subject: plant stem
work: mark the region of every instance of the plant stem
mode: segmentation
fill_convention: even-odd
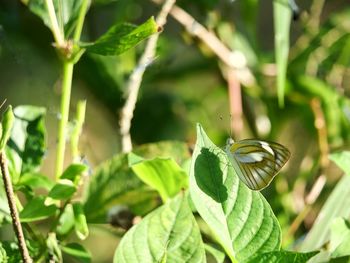
[[[62,86],[61,107],[60,112],[61,116],[59,124],[58,137],[58,142],[56,156],[56,162],[55,175],[57,180],[58,180],[63,170],[64,159],[66,139],[66,129],[68,121],[70,101],[71,90],[73,71],[74,63],[67,61],[63,61],[63,75]]]
[[[155,56],[157,42],[158,40],[159,34],[153,34],[148,40],[145,49],[129,79],[126,89],[126,100],[125,104],[121,110],[120,125],[120,132],[121,136],[122,150],[124,153],[132,151],[132,143],[130,133],[131,123],[133,116],[141,83],[142,81],[143,75],[147,67],[153,60]],[[175,0],[166,0],[163,5],[161,10],[156,19],[157,25],[162,27],[166,24],[166,19],[171,9],[175,3]]]
[[[74,128],[72,132],[71,139],[71,150],[72,154],[73,162],[77,162],[80,158],[79,149],[79,138],[82,131],[83,126],[85,118],[86,106],[86,100],[82,100],[77,103],[77,109]]]
[[[3,180],[6,193],[10,210],[14,231],[17,237],[22,258],[24,263],[31,263],[33,262],[29,254],[26,244],[23,232],[18,213],[16,206],[15,197],[13,190],[11,179],[8,169],[7,163],[7,159],[4,151],[0,151],[0,163]]]
[[[58,47],[63,47],[64,45],[64,38],[60,29],[58,23],[56,15],[54,6],[52,0],[45,0],[46,5],[50,20],[51,24],[51,30],[53,34],[55,41]]]
[[[84,0],[83,1],[80,8],[79,16],[77,22],[77,23],[74,34],[73,40],[76,44],[80,39],[80,38],[84,22],[85,17],[88,7],[89,0]]]

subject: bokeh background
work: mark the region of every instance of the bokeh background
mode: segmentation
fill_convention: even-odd
[[[319,210],[342,173],[326,159],[329,153],[349,147],[350,134],[349,70],[350,52],[350,10],[348,0],[321,1],[299,1],[300,17],[291,24],[291,46],[284,107],[280,108],[277,101],[272,2],[268,0],[213,0],[183,1],[176,2],[198,21],[216,34],[229,47],[243,52],[256,79],[256,84],[248,87],[242,86],[243,116],[243,128],[237,138],[256,138],[277,141],[287,146],[292,153],[291,159],[283,172],[264,193],[283,227],[285,246],[291,246],[309,230]],[[192,36],[170,16],[158,43],[157,57],[147,69],[142,84],[132,124],[131,134],[134,145],[167,140],[178,140],[186,142],[191,146],[195,141],[195,123],[200,122],[216,144],[224,146],[226,138],[230,135],[230,115],[227,82],[222,70],[222,64],[209,48]],[[43,173],[53,176],[53,169],[60,98],[60,62],[51,44],[53,40],[50,30],[19,1],[1,0],[0,5],[0,100],[6,99],[11,105],[33,104],[47,108],[46,126],[48,131],[48,151],[43,166]],[[123,96],[127,81],[145,44],[140,45],[116,58],[85,54],[75,68],[72,94],[71,113],[75,111],[76,102],[80,99],[87,99],[87,113],[80,147],[92,169],[105,160],[120,152],[119,112],[125,100]],[[95,40],[115,22],[128,22],[139,24],[158,13],[160,7],[151,1],[121,0],[94,0],[86,19],[83,35],[84,40]],[[116,246],[119,232],[108,226],[97,225],[92,227],[91,234],[86,243],[93,253],[95,262],[109,262]],[[295,218],[305,207],[305,198],[322,174],[328,179],[311,209],[299,225],[293,225]]]

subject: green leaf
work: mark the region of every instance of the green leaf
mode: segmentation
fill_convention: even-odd
[[[207,252],[215,258],[216,263],[223,263],[225,259],[225,253],[216,248],[213,247],[213,246],[206,244],[204,244],[204,247],[206,251]],[[207,258],[208,260],[208,256],[207,254]]]
[[[301,246],[299,250],[305,252],[318,249],[330,239],[330,226],[333,219],[337,217],[341,217],[348,218],[350,215],[350,176],[343,176],[337,184],[325,203],[321,210],[312,227]]]
[[[57,224],[56,232],[58,236],[65,236],[69,234],[74,227],[75,225],[75,221],[73,208],[72,204],[68,203],[65,208],[62,214],[59,219],[58,226]]]
[[[79,239],[83,240],[87,238],[89,233],[89,231],[86,219],[84,212],[83,207],[81,203],[75,203],[74,202],[73,207],[75,222],[75,231]]]
[[[9,169],[15,183],[17,182],[20,175],[26,173],[33,173],[38,172],[44,155],[46,150],[46,132],[44,122],[45,108],[32,106],[17,106],[14,110],[15,119],[11,135],[11,138],[6,149],[6,153],[9,159]]]
[[[88,189],[85,194],[84,210],[89,223],[106,223],[106,219],[109,212],[113,210],[114,206],[123,204],[129,208],[133,214],[143,216],[159,205],[159,197],[158,193],[147,186],[138,178],[129,166],[128,161],[129,161],[128,154],[120,154],[106,161],[96,168],[94,173],[91,177]],[[150,159],[155,157],[172,158],[182,166],[187,162],[190,156],[187,144],[182,142],[174,141],[165,141],[156,143],[146,144],[132,150],[137,154]]]
[[[3,150],[9,139],[11,134],[11,130],[13,126],[14,118],[13,112],[12,110],[12,106],[10,105],[3,114],[1,122],[2,132],[1,131],[0,146],[0,152]]]
[[[246,260],[254,254],[268,252],[280,249],[281,239],[281,230],[279,224],[268,203],[260,192],[250,190],[240,180],[228,160],[226,154],[219,148],[212,143],[205,133],[202,127],[198,123],[197,128],[197,140],[192,159],[190,175],[190,191],[192,200],[199,213],[213,232],[217,240],[225,250],[232,262],[241,262]]]
[[[32,189],[39,188],[43,188],[47,190],[49,190],[54,186],[54,182],[46,176],[39,173],[27,173],[23,175],[22,175],[16,185],[17,187],[21,186],[25,186],[30,188]]]
[[[307,261],[318,253],[318,252],[301,253],[288,251],[274,251],[265,253],[261,254],[258,254],[247,261],[247,263],[281,263],[279,262],[288,263],[304,263],[309,262]]]
[[[84,48],[89,52],[107,56],[118,55],[137,45],[143,40],[147,38],[158,31],[158,26],[155,21],[153,17],[152,17],[140,26],[136,26],[128,23],[118,24],[112,27],[103,35],[93,43],[80,43],[80,46]]]
[[[7,258],[8,259],[6,251],[3,247],[1,243],[0,244],[0,262],[6,263],[8,262]]]
[[[344,172],[345,174],[350,175],[350,151],[341,151],[343,152],[335,153],[334,153],[330,155],[330,159],[337,164],[337,166],[341,168]]]
[[[74,28],[76,23],[81,5],[83,0],[65,1],[53,0],[55,10],[59,25],[63,25],[66,36],[70,34]],[[45,1],[41,0],[27,0],[22,2],[27,4],[31,12],[35,14],[42,19],[44,23],[47,27],[51,29],[51,24]]]
[[[349,222],[342,218],[337,218],[335,219],[334,219],[331,225],[331,231],[330,246],[329,250],[333,253],[331,253],[331,257],[335,258],[337,257],[350,256],[350,226]]]
[[[53,262],[62,262],[62,253],[57,240],[56,235],[54,232],[50,232],[49,234],[48,232],[48,238],[47,236],[46,242],[48,253]]]
[[[76,191],[77,189],[73,182],[72,182],[69,180],[65,179],[61,179],[60,181],[59,179],[59,183],[55,184],[48,194],[49,197],[53,199],[60,200],[66,200],[72,197]]]
[[[26,204],[23,209],[20,213],[20,218],[21,222],[30,222],[44,219],[53,215],[54,215],[57,210],[57,208],[54,204],[47,206],[45,204],[45,198],[41,196],[37,196],[39,197],[35,197]]]
[[[106,223],[108,211],[114,207],[115,205],[122,204],[129,206],[135,214],[143,215],[158,205],[157,199],[159,195],[154,191],[147,188],[144,184],[132,171],[129,167],[127,154],[122,154],[116,156],[100,165],[96,170],[91,179],[88,190],[85,197],[84,210],[89,223]]]
[[[159,262],[164,259],[165,254],[167,263],[178,262],[205,262],[205,253],[199,229],[194,217],[189,207],[186,195],[181,192],[177,197],[150,213],[139,223],[130,229],[123,237],[115,253],[113,262],[123,263],[132,262],[130,263],[139,262],[148,263]]]
[[[71,181],[76,185],[78,185],[80,181],[81,175],[84,172],[89,168],[85,165],[81,164],[70,164],[72,165],[68,166],[61,176],[60,179],[67,179]]]
[[[70,243],[66,245],[61,247],[62,251],[66,254],[71,256],[79,260],[79,262],[86,263],[90,263],[91,261],[91,256],[90,252],[81,245],[77,243]]]
[[[139,178],[144,182],[150,186],[158,191],[161,197],[164,202],[173,197],[181,191],[181,189],[188,189],[188,177],[185,171],[172,159],[166,159],[156,158],[151,160],[145,160],[136,164],[132,165],[132,169]]]
[[[275,42],[275,53],[277,68],[277,86],[279,106],[284,106],[284,91],[286,83],[286,77],[288,60],[289,46],[289,36],[291,17],[292,12],[289,6],[288,0],[273,0],[274,18]]]

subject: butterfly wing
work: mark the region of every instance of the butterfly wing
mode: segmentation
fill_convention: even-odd
[[[252,139],[246,139],[233,143],[226,151],[236,172],[242,181],[252,190],[260,190],[268,186],[273,179],[290,157],[290,153],[287,148],[277,143],[261,141]]]

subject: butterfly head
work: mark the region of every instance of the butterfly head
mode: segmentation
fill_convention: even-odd
[[[230,136],[228,139],[227,137],[225,148],[226,152],[229,152],[231,147],[234,143],[234,141]]]

